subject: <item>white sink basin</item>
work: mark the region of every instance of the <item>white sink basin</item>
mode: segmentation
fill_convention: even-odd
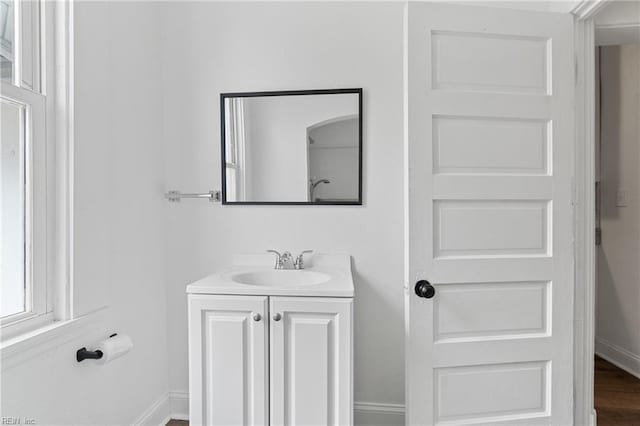
[[[320,284],[329,281],[330,276],[324,273],[306,270],[277,270],[267,270],[239,273],[231,275],[232,281],[242,284],[258,286],[307,286]]]
[[[235,255],[232,265],[188,285],[186,290],[190,294],[209,294],[283,296],[338,297],[353,297],[354,293],[350,256],[345,254],[327,254],[321,253],[308,256],[303,270],[274,270],[274,256],[268,253]]]

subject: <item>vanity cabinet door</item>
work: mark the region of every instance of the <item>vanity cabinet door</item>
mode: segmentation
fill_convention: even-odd
[[[351,425],[353,421],[352,344],[352,298],[343,298],[270,297],[270,373],[270,413],[272,426],[287,425]]]
[[[190,425],[268,425],[268,331],[267,327],[268,299],[264,296],[189,295],[189,327]]]

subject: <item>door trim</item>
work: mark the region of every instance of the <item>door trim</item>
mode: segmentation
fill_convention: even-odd
[[[594,351],[595,329],[595,190],[595,100],[595,27],[594,18],[611,0],[583,0],[571,11],[575,18],[576,84],[576,133],[574,155],[575,192],[574,197],[574,236],[575,276],[574,347],[574,416],[575,424],[583,424],[592,426],[596,425],[596,414],[594,406]]]

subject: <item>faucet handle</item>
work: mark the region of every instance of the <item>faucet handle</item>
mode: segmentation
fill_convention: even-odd
[[[274,253],[276,256],[276,260],[274,268],[277,269],[281,269],[282,267],[282,256],[278,251],[271,249],[265,251],[269,253]]]
[[[312,250],[303,250],[297,257],[294,263],[295,268],[298,269],[304,269],[304,254],[311,253],[314,251]]]

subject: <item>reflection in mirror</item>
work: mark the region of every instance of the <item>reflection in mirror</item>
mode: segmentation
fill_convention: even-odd
[[[13,78],[14,60],[14,4],[14,0],[0,0],[0,79],[5,81],[12,82]]]
[[[342,89],[334,90],[222,94],[223,151],[223,203],[274,204],[361,204],[361,89]]]

